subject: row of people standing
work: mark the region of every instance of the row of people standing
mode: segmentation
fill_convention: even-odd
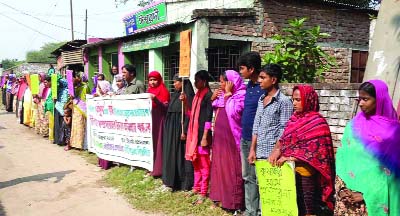
[[[280,91],[279,83],[282,78],[282,71],[278,65],[268,65],[262,68],[259,53],[249,52],[239,58],[239,70],[243,78],[250,80],[246,87],[237,71],[227,71],[220,76],[220,88],[212,93],[209,85],[210,77],[207,71],[198,71],[195,76],[196,94],[188,80],[183,81],[177,76],[173,77],[175,90],[170,96],[159,72],[149,73],[149,91],[153,100],[153,131],[154,167],[151,175],[162,178],[165,185],[175,190],[190,190],[187,196],[198,195],[195,204],[202,204],[207,195],[218,205],[229,210],[245,209],[245,215],[258,215],[260,207],[257,180],[253,164],[255,160],[266,159],[272,164],[279,166],[288,161],[295,161],[297,198],[300,215],[318,215],[321,205],[334,209],[336,215],[356,214],[361,215],[399,215],[399,154],[400,127],[385,83],[374,79],[360,86],[360,102],[361,112],[348,125],[335,163],[331,136],[327,122],[319,113],[318,95],[312,87],[307,85],[295,86],[291,100]],[[136,78],[136,69],[131,65],[125,65],[122,69],[122,78],[117,75],[114,79],[121,94],[131,94],[144,93],[144,84]],[[75,95],[72,108],[78,107],[72,116],[72,120],[70,124],[74,125],[74,114],[84,109],[82,93],[89,92],[83,81],[82,73],[74,73]],[[55,107],[63,103],[61,90],[68,96],[65,79],[58,78],[59,91]],[[95,94],[105,95],[110,88],[110,83],[104,85],[99,75]],[[68,109],[63,111],[63,119],[58,118],[62,129],[71,119]],[[51,101],[48,96],[44,101],[45,112],[51,112]],[[29,99],[25,99],[22,109],[29,110],[28,105]],[[84,137],[84,130],[77,130],[76,137]],[[51,79],[45,77],[43,84],[48,87]],[[368,176],[372,173],[377,177],[373,182]],[[76,120],[75,125],[80,124],[84,126],[85,122]],[[364,161],[360,165],[360,156]],[[26,115],[32,115],[30,110]],[[82,118],[85,112],[80,112]],[[51,129],[51,114],[49,120]]]
[[[287,161],[295,161],[297,200],[300,215],[319,215],[323,209],[335,215],[347,215],[352,214],[369,215],[399,215],[399,174],[400,166],[397,159],[400,155],[399,142],[400,127],[385,83],[376,79],[360,86],[360,102],[361,112],[346,126],[346,132],[355,130],[357,134],[355,139],[349,139],[346,133],[338,150],[339,161],[335,163],[332,139],[328,123],[319,112],[318,94],[310,85],[301,85],[294,87],[292,101],[282,93],[278,85],[283,75],[279,65],[268,65],[261,68],[261,61],[258,53],[251,52],[244,55],[239,59],[240,71],[244,79],[250,79],[245,89],[237,72],[227,71],[220,78],[220,89],[212,93],[208,86],[209,77],[207,71],[199,71],[195,76],[195,85],[197,91],[186,115],[189,119],[187,133],[185,159],[192,162],[194,169],[193,187],[187,196],[198,195],[198,199],[195,204],[201,204],[207,196],[225,209],[241,209],[244,203],[245,215],[259,215],[260,211],[257,178],[253,164],[256,160],[265,159],[274,165],[280,166]],[[190,178],[190,172],[186,172],[182,154],[171,154],[163,161],[183,161],[166,171],[163,175],[164,184],[175,189]],[[368,177],[368,166],[376,170],[377,180],[371,182]],[[177,123],[175,127],[174,144],[182,146]],[[369,163],[357,166],[358,156],[365,156]],[[355,145],[355,149],[347,150],[352,141],[361,143]],[[211,135],[213,110],[215,114],[214,129]],[[167,172],[183,166],[180,172]],[[386,188],[383,192],[376,189],[381,187]],[[186,101],[186,97],[181,95],[180,100]],[[243,175],[244,185],[238,175]],[[169,141],[165,141],[163,146],[168,146]],[[239,147],[237,138],[241,139]],[[244,169],[238,170],[238,165]],[[366,92],[365,85],[369,86]]]

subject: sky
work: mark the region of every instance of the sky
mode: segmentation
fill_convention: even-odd
[[[41,46],[46,43],[53,42],[68,41],[72,39],[71,31],[70,12],[70,0],[0,0],[0,60],[5,59],[13,59],[24,60],[27,52],[33,50],[39,50]],[[75,39],[84,39],[85,25],[85,9],[88,9],[88,37],[93,37],[108,38],[122,36],[126,33],[122,20],[124,16],[138,9],[134,0],[128,1],[126,5],[121,5],[117,7],[114,0],[73,0],[73,7]]]

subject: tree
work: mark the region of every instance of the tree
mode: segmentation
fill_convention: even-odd
[[[304,82],[309,83],[315,82],[324,72],[328,71],[331,67],[336,65],[336,59],[324,52],[321,47],[316,44],[321,39],[331,36],[329,34],[320,32],[320,26],[309,28],[304,27],[305,18],[299,19],[289,20],[289,27],[283,29],[283,33],[274,35],[273,39],[278,42],[275,44],[274,51],[266,54],[263,57],[263,63],[275,63],[281,65],[284,72],[283,81],[287,82],[300,83]]]
[[[10,68],[14,67],[24,62],[22,61],[17,60],[19,59],[3,59],[1,62],[2,65],[5,70],[6,70]]]
[[[66,43],[64,42],[60,42],[56,43],[47,43],[43,45],[40,49],[41,50],[31,51],[27,52],[26,57],[26,61],[28,62],[32,62],[51,63],[55,63],[56,61],[55,57],[52,56],[51,53],[62,45]]]

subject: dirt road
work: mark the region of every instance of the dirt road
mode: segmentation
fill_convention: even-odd
[[[131,208],[124,198],[117,194],[116,190],[105,186],[102,182],[102,177],[106,173],[94,165],[88,163],[78,155],[66,152],[62,148],[35,134],[33,129],[18,124],[14,114],[9,114],[1,110],[0,115],[0,215],[14,216],[49,215],[55,216],[102,215],[130,216],[135,215],[149,215]]]

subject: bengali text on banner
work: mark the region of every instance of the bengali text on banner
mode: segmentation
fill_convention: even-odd
[[[88,148],[90,152],[96,153],[98,157],[107,160],[122,163],[133,166],[137,166],[152,171],[153,165],[152,123],[152,118],[151,114],[152,104],[149,94],[139,94],[135,95],[123,95],[91,98],[88,95],[87,104],[87,134]]]

